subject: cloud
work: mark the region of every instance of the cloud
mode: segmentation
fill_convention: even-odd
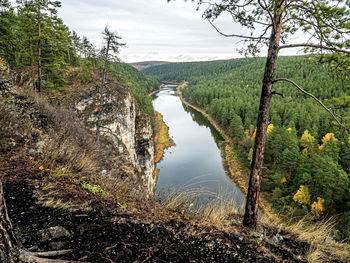
[[[127,62],[134,62],[135,60],[155,60],[180,61],[203,60],[202,58],[230,58],[238,56],[236,49],[233,44],[233,40],[222,37],[201,17],[202,12],[196,12],[196,4],[191,2],[177,1],[173,1],[169,3],[165,0],[130,0],[126,1],[104,0],[97,1],[91,0],[61,0],[62,4],[59,14],[63,19],[64,23],[79,34],[88,37],[96,46],[101,46],[102,41],[101,32],[107,24],[111,29],[115,30],[123,37],[123,41],[127,43],[127,48],[121,50],[120,55],[122,59]],[[232,28],[231,21],[224,20],[221,24],[226,25],[226,28]]]
[[[102,38],[101,33],[107,24],[111,30],[117,31],[128,47],[121,50],[120,55],[121,59],[126,62],[132,62],[146,60],[184,61],[199,60],[227,59],[240,56],[237,51],[243,44],[236,39],[223,37],[214,30],[207,21],[202,18],[203,8],[196,12],[196,2],[178,0],[167,3],[167,0],[69,0],[61,0],[62,6],[59,10],[59,15],[70,29],[75,31],[81,36],[85,36],[99,48],[102,44]],[[231,16],[221,16],[215,22],[224,33],[243,34],[247,31],[233,23]]]

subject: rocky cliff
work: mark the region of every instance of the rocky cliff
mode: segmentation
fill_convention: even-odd
[[[136,168],[140,172],[146,187],[148,194],[152,194],[155,186],[154,173],[155,168],[154,159],[154,148],[153,133],[150,118],[138,107],[129,87],[115,82],[106,89],[103,95],[103,105],[100,109],[100,96],[98,88],[84,88],[73,101],[74,108],[87,126],[92,130],[96,130],[99,120],[101,124],[100,130],[101,134],[109,138],[119,150],[119,152],[127,157],[127,158]]]
[[[97,139],[94,132],[90,133],[88,139],[80,131],[87,128],[92,131],[95,131],[98,123],[101,123],[100,132],[103,139],[108,141],[106,148],[112,153],[103,157],[98,157],[96,161],[99,167],[97,170],[99,175],[112,177],[116,174],[120,177],[124,177],[142,178],[147,194],[152,195],[155,185],[154,173],[155,169],[154,158],[154,145],[153,132],[150,118],[138,107],[129,87],[113,80],[109,80],[109,84],[103,93],[103,104],[100,108],[100,93],[97,85],[90,84],[85,86],[76,87],[68,90],[63,94],[51,98],[47,107],[54,109],[44,110],[45,107],[38,106],[32,95],[23,95],[28,89],[30,81],[28,74],[18,80],[18,74],[14,74],[11,81],[16,85],[11,85],[9,81],[1,78],[0,87],[2,98],[13,106],[19,118],[25,119],[30,115],[28,123],[33,122],[31,112],[33,111],[49,120],[47,126],[56,132],[58,128],[53,127],[57,119],[62,119],[62,123],[55,126],[70,125],[67,119],[69,115],[74,119],[77,114],[84,127],[80,127],[79,124],[75,124],[71,127],[66,128],[69,132],[78,136],[84,144],[93,144]],[[42,130],[36,123],[32,123],[30,129]],[[14,87],[25,87],[22,92],[18,93]],[[39,140],[44,141],[48,141],[43,134]],[[134,186],[134,190],[137,191],[138,186]],[[79,126],[79,132],[74,128]],[[115,173],[116,169],[120,171]],[[46,131],[41,133],[46,134]]]

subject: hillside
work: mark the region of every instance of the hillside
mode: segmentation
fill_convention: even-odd
[[[277,212],[298,217],[304,215],[313,215],[319,218],[326,218],[332,215],[338,214],[338,225],[344,238],[349,235],[350,225],[349,209],[350,191],[349,185],[350,179],[350,137],[349,133],[338,127],[331,115],[310,98],[305,96],[293,87],[287,84],[275,84],[275,91],[284,97],[274,95],[271,106],[270,118],[265,155],[265,167],[262,186],[267,198],[272,204]],[[255,134],[256,120],[265,58],[250,58],[211,62],[195,63],[177,63],[155,67],[144,70],[145,73],[163,80],[189,81],[189,85],[182,90],[183,94],[187,101],[206,110],[235,141],[234,151],[238,153],[241,164],[248,169],[250,163]],[[347,106],[339,107],[342,102],[349,101],[349,81],[338,78],[323,65],[319,61],[317,57],[300,56],[298,57],[281,57],[278,62],[276,76],[292,79],[303,88],[325,102],[328,107],[338,107],[337,114],[349,119],[350,112]],[[307,202],[300,204],[299,194],[307,196]]]
[[[139,62],[129,63],[130,65],[139,70],[142,70],[150,67],[166,64],[170,64],[170,62],[160,61],[142,61],[144,62]]]
[[[128,151],[122,153],[111,139],[116,137],[107,134],[97,143],[96,134],[89,129],[88,111],[82,115],[54,103],[58,101],[63,105],[72,105],[61,98],[49,98],[28,92],[18,87],[14,89],[7,81],[1,78],[0,85],[1,96],[0,103],[2,120],[0,127],[1,139],[0,171],[9,217],[12,221],[18,241],[27,249],[34,251],[45,251],[58,250],[62,253],[52,254],[58,260],[73,260],[83,262],[132,262],[136,261],[163,262],[302,262],[322,259],[326,262],[346,262],[347,253],[346,247],[328,239],[330,229],[328,224],[322,223],[315,230],[303,224],[290,226],[292,233],[285,229],[273,227],[269,219],[261,220],[257,232],[244,228],[241,224],[242,216],[235,215],[223,206],[218,206],[213,203],[197,211],[190,209],[194,201],[193,197],[175,193],[161,200],[156,197],[146,198],[137,172],[128,160]],[[78,98],[79,91],[69,90],[70,98]],[[45,253],[26,252],[30,255],[49,255]],[[117,91],[129,89],[118,84]]]
[[[236,158],[238,148],[243,165],[248,165],[254,130],[255,103],[263,59],[247,59],[194,63],[171,63],[154,61],[137,63],[138,67],[149,67],[145,72],[155,71],[154,76],[147,76],[130,65],[120,62],[120,51],[127,45],[117,31],[107,26],[98,33],[92,27],[95,45],[86,37],[70,29],[60,16],[61,1],[13,1],[5,0],[0,2],[0,262],[10,263],[151,262],[347,262],[350,257],[349,243],[345,243],[350,219],[348,190],[349,144],[348,134],[337,128],[328,116],[323,114],[303,97],[289,91],[284,92],[293,112],[281,102],[271,115],[263,189],[281,217],[261,215],[257,227],[252,230],[243,226],[241,215],[235,214],[232,204],[219,195],[206,205],[201,202],[202,189],[179,192],[170,188],[156,196],[157,169],[155,163],[160,157],[159,153],[171,144],[168,127],[160,114],[154,114],[151,94],[158,91],[159,79],[190,81],[190,85],[179,90],[187,101],[216,119],[220,130],[229,135],[237,145],[228,145]],[[337,108],[348,103],[348,83],[331,75],[312,58],[283,58],[280,73],[291,74],[312,87],[312,91]],[[95,15],[107,15],[106,9],[116,3],[123,2],[126,12],[131,2],[110,1],[108,6],[95,2],[102,11],[94,8],[88,19],[79,19],[82,23],[93,22]],[[80,5],[71,18],[76,19],[83,11]],[[347,113],[347,108],[340,107],[339,114]],[[128,19],[135,10],[129,13],[122,19]],[[218,149],[218,165],[222,161]]]
[[[146,76],[142,73],[129,65],[125,63],[114,63],[113,65],[115,77],[116,79],[130,87],[135,98],[138,104],[146,114],[148,114],[151,118],[153,115],[153,108],[151,99],[148,94],[159,88],[159,82],[154,78]]]

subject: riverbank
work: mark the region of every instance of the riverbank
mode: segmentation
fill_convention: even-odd
[[[163,86],[166,86],[163,84],[161,84],[157,90],[155,90],[148,94],[148,96],[152,96],[157,93],[161,91]]]
[[[234,140],[229,137],[222,127],[218,124],[214,118],[203,109],[194,105],[190,103],[184,98],[181,90],[187,86],[189,82],[184,82],[180,85],[179,85],[176,92],[179,96],[182,102],[186,105],[190,107],[199,112],[208,119],[208,120],[221,135],[225,140],[225,144],[221,148],[222,155],[224,162],[224,166],[229,176],[233,182],[237,184],[242,191],[246,194],[248,193],[249,177],[249,171],[242,168],[239,162],[233,149],[234,145]],[[259,205],[265,214],[269,217],[269,221],[279,222],[280,220],[274,213],[273,209],[270,203],[261,194],[259,202]]]
[[[155,163],[157,163],[162,159],[165,150],[174,144],[172,140],[169,135],[169,128],[164,122],[162,114],[156,111],[154,111],[154,118],[155,122],[154,131],[155,151],[155,155],[154,159]]]

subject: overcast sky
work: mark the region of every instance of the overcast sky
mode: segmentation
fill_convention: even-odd
[[[151,60],[174,61],[198,61],[235,58],[240,56],[237,49],[242,46],[238,39],[223,37],[214,30],[207,21],[201,17],[203,10],[196,11],[196,4],[189,1],[178,0],[167,3],[167,0],[61,0],[62,6],[59,10],[59,15],[70,29],[75,31],[81,36],[86,36],[91,42],[100,48],[102,41],[101,33],[107,24],[112,31],[117,31],[127,45],[127,48],[123,48],[120,53],[120,58],[125,62],[134,62]],[[224,33],[246,33],[240,28],[235,27],[230,17],[221,17],[216,23]]]
[[[227,59],[239,56],[237,52],[237,40],[233,39],[228,39],[218,34],[201,16],[202,12],[196,10],[196,4],[191,2],[185,2],[182,0],[173,1],[169,3],[165,0],[61,0],[62,4],[59,14],[63,19],[64,23],[74,30],[80,35],[84,35],[88,37],[90,41],[97,45],[101,45],[101,32],[107,24],[112,30],[116,30],[122,37],[128,47],[121,50],[120,55],[121,59],[126,62],[132,62],[149,60],[182,61]],[[222,18],[221,24],[232,26],[231,21]]]

